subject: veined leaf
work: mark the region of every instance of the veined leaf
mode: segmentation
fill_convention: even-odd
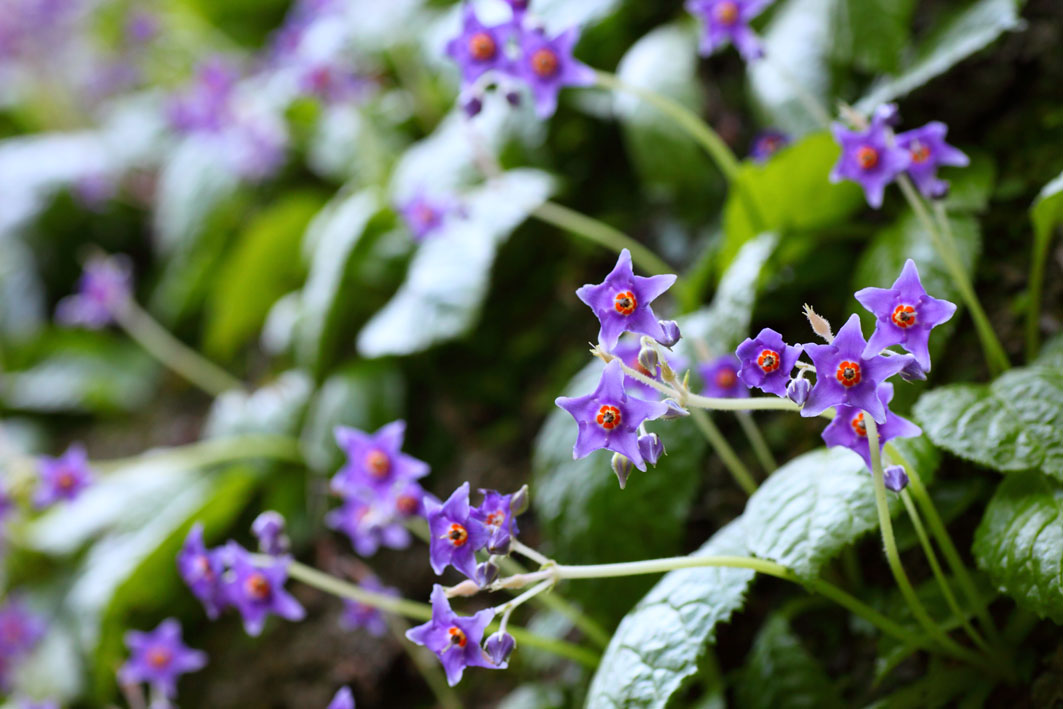
[[[832,681],[823,668],[802,645],[784,615],[776,614],[768,618],[760,630],[738,680],[737,693],[737,706],[743,709],[772,709],[780,707],[819,709],[844,706]]]

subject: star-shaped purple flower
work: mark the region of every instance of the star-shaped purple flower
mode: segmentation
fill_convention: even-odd
[[[739,371],[742,367],[743,363],[733,355],[724,355],[706,363],[699,365],[698,369],[704,383],[703,395],[710,397],[725,398],[744,398],[749,396],[748,384],[739,378]]]
[[[209,618],[216,619],[227,604],[227,599],[222,586],[222,579],[225,569],[222,549],[207,549],[204,543],[202,523],[196,523],[190,530],[182,547],[177,556],[177,563],[179,574],[192,592],[202,603]]]
[[[766,161],[777,152],[791,143],[792,141],[791,137],[787,134],[774,129],[769,129],[759,133],[754,137],[750,152],[750,157],[754,162],[762,163]]]
[[[148,683],[158,692],[172,700],[177,694],[176,685],[180,675],[201,670],[207,663],[206,653],[188,648],[182,641],[182,630],[178,621],[172,618],[164,621],[153,631],[147,633],[134,631],[128,632],[125,637],[125,642],[131,653],[131,657],[119,670],[119,679],[124,684]]]
[[[70,501],[75,499],[93,482],[93,474],[88,465],[88,459],[84,447],[79,444],[73,444],[58,458],[41,457],[39,463],[39,484],[34,496],[34,505],[39,508],[44,508],[61,501]]]
[[[336,693],[326,709],[355,709],[355,701],[352,692],[349,687],[344,686]]]
[[[461,215],[463,210],[453,199],[441,196],[433,197],[422,191],[417,193],[411,198],[397,207],[399,212],[410,231],[414,241],[419,243],[441,230],[452,215]]]
[[[451,609],[442,586],[435,584],[431,595],[432,618],[425,624],[412,628],[406,633],[406,637],[413,642],[426,647],[438,656],[444,668],[449,686],[454,686],[459,682],[466,667],[473,666],[495,669],[504,669],[507,664],[495,664],[480,646],[483,635],[494,615],[494,609],[485,609],[470,617],[457,616]]]
[[[344,613],[341,618],[341,625],[348,630],[364,628],[373,636],[380,637],[387,632],[387,622],[378,608],[354,601],[344,600]],[[367,590],[397,598],[400,594],[397,589],[385,586],[374,576],[369,576],[360,582],[360,586]]]
[[[129,260],[123,256],[93,257],[86,263],[75,294],[60,300],[56,310],[56,320],[62,324],[85,327],[91,329],[100,329],[111,323],[117,313],[131,299],[132,283],[132,269]]]
[[[223,580],[224,587],[229,603],[238,609],[242,615],[246,632],[252,636],[258,636],[263,629],[267,615],[271,613],[292,621],[302,620],[305,616],[305,610],[284,588],[289,560],[282,557],[276,557],[267,565],[256,565],[247,551],[234,542],[230,542],[226,550],[231,558],[231,576],[227,575]]]
[[[756,35],[748,24],[769,5],[773,0],[688,0],[686,7],[687,11],[701,19],[704,27],[698,52],[706,57],[729,40],[733,43],[741,55],[747,62],[759,59],[764,55],[763,49]]]
[[[462,87],[469,87],[476,83],[483,75],[492,70],[503,70],[507,67],[506,44],[509,35],[513,28],[510,22],[490,27],[482,24],[477,17],[471,3],[467,3],[463,9],[463,27],[461,33],[446,44],[446,53],[457,63],[462,76]]]
[[[627,457],[642,471],[646,471],[646,463],[638,445],[639,425],[645,421],[656,419],[668,413],[669,406],[662,402],[651,402],[629,396],[623,386],[624,375],[619,361],[613,360],[606,365],[598,385],[592,393],[579,397],[558,397],[555,401],[556,405],[568,412],[578,423],[578,433],[573,452],[574,458],[582,458],[597,449],[606,449]]]
[[[334,432],[337,443],[347,454],[347,463],[332,480],[332,488],[340,494],[346,496],[369,490],[379,496],[387,495],[396,485],[423,477],[429,473],[429,465],[401,452],[406,426],[405,421],[398,420],[385,425],[372,435],[350,427],[338,426]]]
[[[483,524],[487,529],[490,535],[487,545],[488,550],[494,553],[506,553],[509,548],[510,540],[518,535],[519,531],[512,509],[512,495],[504,495],[496,491],[480,489],[484,497],[481,504],[472,510],[472,516]]]
[[[756,387],[767,393],[774,394],[781,397],[787,396],[787,387],[790,379],[790,375],[802,352],[802,345],[793,346],[785,343],[780,333],[769,328],[763,328],[755,338],[748,338],[735,350],[742,366],[737,376],[749,387]]]
[[[365,558],[374,555],[381,546],[388,548],[399,549],[408,547],[410,543],[410,534],[397,518],[395,504],[386,498],[378,499],[368,499],[356,495],[347,498],[341,507],[333,510],[326,516],[326,524],[331,528],[344,533],[349,537],[356,552]]]
[[[805,417],[817,416],[830,407],[844,404],[866,411],[880,424],[885,423],[886,409],[877,392],[878,385],[890,377],[900,372],[911,359],[909,355],[863,357],[867,344],[862,334],[859,316],[854,313],[839,331],[830,345],[809,344],[803,345],[816,367],[816,381],[800,413]]]
[[[935,121],[915,129],[897,134],[896,139],[897,146],[909,152],[911,160],[907,170],[914,183],[923,195],[928,198],[938,198],[944,196],[948,188],[948,183],[937,178],[937,169],[941,165],[963,167],[969,165],[969,159],[964,153],[944,141],[948,130],[944,123]]]
[[[859,183],[864,190],[869,205],[877,209],[882,205],[885,187],[910,166],[911,160],[908,150],[898,146],[888,124],[889,112],[876,111],[869,126],[863,130],[851,130],[838,123],[832,124],[832,131],[842,150],[838,161],[830,173],[830,181],[834,183],[849,180]]]
[[[450,564],[473,581],[480,582],[475,553],[487,546],[491,533],[485,524],[472,515],[469,500],[470,485],[466,481],[441,505],[426,499],[425,505],[430,532],[430,563],[436,574],[441,574]]]
[[[851,406],[839,405],[835,407],[835,417],[821,434],[828,447],[844,446],[859,454],[864,460],[869,470],[872,466],[864,412]],[[880,451],[886,442],[894,438],[913,437],[920,435],[922,431],[917,425],[889,410],[888,405],[893,397],[893,384],[884,381],[878,387],[878,397],[886,407],[886,421],[878,427]]]
[[[671,287],[675,283],[677,276],[671,274],[648,277],[634,276],[630,252],[623,249],[614,268],[600,284],[586,284],[576,291],[577,296],[593,310],[600,322],[599,341],[606,350],[611,351],[616,347],[620,333],[630,332],[648,335],[656,340],[664,339],[666,334],[649,304]]]
[[[547,118],[555,114],[560,90],[568,86],[590,86],[596,82],[594,70],[573,58],[573,50],[580,36],[579,28],[570,28],[551,40],[540,30],[523,31],[519,37],[519,56],[511,70],[514,75],[524,80],[530,88],[534,99],[537,115],[541,118]]]
[[[914,356],[916,362],[924,372],[930,371],[931,365],[928,344],[930,332],[933,328],[949,320],[956,311],[956,305],[948,301],[931,297],[926,292],[921,283],[916,265],[912,260],[908,259],[893,286],[887,289],[870,287],[862,289],[855,294],[855,299],[876,316],[876,327],[864,351],[865,356],[872,356],[892,345],[900,345]]]

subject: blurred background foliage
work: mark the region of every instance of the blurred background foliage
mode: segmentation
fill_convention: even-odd
[[[607,271],[615,255],[529,216],[548,197],[615,226],[652,248],[682,275],[669,309],[717,355],[730,350],[753,327],[773,326],[789,341],[807,339],[799,305],[807,301],[837,324],[853,310],[852,289],[890,283],[907,257],[916,259],[930,293],[958,300],[918,225],[896,194],[876,213],[867,210],[856,186],[826,182],[838,150],[781,75],[767,64],[747,68],[731,50],[698,60],[694,23],[677,1],[532,0],[548,27],[584,26],[578,58],[680,101],[706,118],[741,157],[759,130],[780,127],[795,141],[765,164],[742,163],[738,180],[749,187],[776,238],[757,254],[754,229],[697,145],[654,109],[597,89],[568,90],[550,122],[492,95],[470,129],[455,104],[457,77],[441,48],[457,27],[457,4],[414,0],[344,0],[339,53],[369,85],[357,100],[332,103],[299,94],[269,56],[292,9],[286,0],[169,0],[150,3],[69,1],[70,10],[35,30],[37,46],[0,53],[0,449],[5,455],[53,453],[80,439],[96,461],[243,432],[297,437],[306,465],[252,461],[199,468],[178,457],[120,469],[75,503],[13,528],[4,574],[7,588],[32,589],[34,603],[53,620],[46,641],[18,680],[29,691],[47,690],[80,707],[113,702],[124,631],[178,615],[189,643],[210,653],[211,665],[181,683],[185,706],[324,706],[337,685],[351,682],[360,707],[429,706],[433,698],[394,642],[340,631],[336,602],[301,588],[311,618],[249,640],[232,617],[211,625],[177,577],[173,557],[193,520],[205,522],[208,541],[242,538],[257,511],[276,508],[287,516],[299,555],[326,567],[351,552],[347,540],[323,532],[327,477],[341,462],[330,432],[339,423],[372,430],[399,416],[409,420],[407,451],[433,465],[427,488],[443,497],[462,481],[507,491],[532,483],[529,538],[566,563],[606,562],[690,552],[741,510],[745,500],[693,428],[671,427],[666,461],[619,492],[604,455],[571,461],[571,431],[551,403],[559,393],[586,389],[586,346],[596,327],[572,291]],[[1060,172],[1063,140],[1063,8],[1052,0],[953,1],[779,0],[756,23],[772,58],[827,106],[840,99],[865,109],[897,99],[907,125],[942,119],[973,165],[953,175],[948,201],[967,267],[1013,360],[1021,362],[1034,196]],[[849,703],[899,703],[937,669],[913,656],[873,682],[880,657],[822,607],[797,616],[770,614],[795,602],[795,591],[764,580],[752,605],[716,631],[719,667],[704,666],[680,705],[715,701],[720,677],[730,676],[739,706],[780,705],[757,691],[788,662],[804,681],[789,696],[842,692]],[[251,389],[211,399],[167,372],[118,332],[63,331],[50,324],[56,301],[70,292],[90,249],[130,254],[135,264],[137,299],[175,334],[248,382]],[[280,160],[266,175],[241,174],[224,150],[170,130],[165,104],[215,54],[240,67],[240,102],[281,125]],[[469,706],[578,706],[591,679],[587,669],[524,649],[506,673],[469,673],[460,689]],[[437,240],[415,245],[395,206],[422,188],[461,195],[469,216]],[[569,584],[564,592],[611,629],[655,581],[647,578]],[[935,494],[967,545],[993,486],[943,466]],[[933,383],[986,379],[974,332],[962,316],[937,343]],[[426,598],[433,579],[422,546],[368,559],[378,574],[412,598]],[[796,417],[764,416],[764,435],[781,460],[819,445],[818,428]],[[1063,327],[1063,255],[1056,246],[1049,259],[1042,329],[1050,335]],[[1045,673],[1044,658],[1062,651],[1048,624],[1029,644],[1030,677]],[[565,619],[539,610],[526,623],[545,634],[568,634]],[[496,153],[505,176],[485,186],[476,150]],[[131,41],[128,24],[139,12],[158,24],[150,39]],[[1033,705],[1026,687],[993,696],[1008,705]],[[899,409],[905,412],[926,385],[898,388]],[[871,587],[889,578],[881,561],[865,569]],[[865,538],[856,553],[874,557],[879,541]],[[0,0],[1,13],[26,0]],[[729,439],[740,429],[720,417]]]

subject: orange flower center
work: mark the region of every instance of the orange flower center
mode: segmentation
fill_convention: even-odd
[[[193,563],[196,571],[200,577],[211,581],[214,577],[214,574],[208,559],[205,555],[197,555]]]
[[[851,420],[850,424],[856,435],[863,437],[867,437],[867,431],[864,419],[864,413],[860,412]]]
[[[632,291],[623,291],[616,294],[614,301],[615,310],[621,314],[627,316],[631,315],[635,310],[638,304],[637,299]]]
[[[59,476],[56,482],[57,485],[61,490],[68,491],[74,488],[76,484],[76,478],[70,471],[64,471]]]
[[[416,513],[418,506],[418,500],[414,497],[410,495],[400,495],[396,501],[396,509],[402,514],[408,516]]]
[[[471,56],[474,60],[482,62],[490,60],[495,57],[497,50],[497,45],[494,39],[487,32],[480,32],[473,35],[468,41],[468,49]]]
[[[546,48],[541,48],[533,53],[531,59],[531,66],[534,73],[541,78],[549,78],[553,76],[558,72],[559,66],[559,60],[557,55],[553,50]]]
[[[364,460],[365,468],[373,477],[380,478],[386,477],[390,470],[390,460],[385,452],[375,449],[367,453]]]
[[[838,366],[836,373],[837,380],[844,386],[848,388],[857,385],[861,380],[861,368],[858,363],[850,361],[843,361]]]
[[[458,627],[455,626],[448,629],[451,644],[463,648],[466,646],[467,642],[466,634]]]
[[[468,536],[466,528],[462,525],[457,523],[452,523],[445,537],[454,547],[461,547],[467,542]]]
[[[271,585],[267,578],[261,573],[254,573],[248,577],[245,583],[245,590],[248,596],[257,601],[263,601],[267,599],[271,592]]]
[[[715,17],[721,24],[728,25],[732,25],[739,19],[739,8],[735,2],[728,0],[717,5],[715,9]]]
[[[879,161],[879,154],[877,150],[869,146],[863,146],[857,150],[856,155],[857,160],[861,168],[865,170],[869,170],[875,167]]]
[[[154,648],[147,653],[147,662],[153,667],[157,669],[161,669],[165,667],[170,663],[172,656],[170,652],[165,648],[157,647],[159,648]]]
[[[617,407],[610,405],[602,405],[596,417],[596,421],[599,426],[608,431],[612,430],[620,425],[622,419],[621,412]]]
[[[734,370],[729,368],[723,368],[716,373],[715,377],[716,385],[721,388],[727,389],[732,387],[736,384],[737,380],[736,374]]]
[[[505,516],[502,511],[497,511],[488,515],[485,522],[488,526],[499,527],[503,523]]]
[[[931,152],[928,145],[918,141],[914,141],[910,146],[910,154],[912,162],[919,164],[924,163],[930,158]]]
[[[895,307],[890,320],[897,326],[903,329],[906,329],[915,325],[917,321],[916,312],[912,306],[902,304]]]
[[[778,352],[768,349],[764,349],[759,355],[757,359],[758,366],[766,373],[771,373],[779,369],[781,363]]]

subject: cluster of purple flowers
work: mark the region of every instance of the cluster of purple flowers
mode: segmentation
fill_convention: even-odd
[[[328,515],[327,522],[331,528],[346,533],[355,549],[360,556],[371,556],[382,546],[390,548],[406,548],[410,542],[410,535],[403,523],[406,519],[422,513],[422,502],[426,494],[417,481],[430,472],[427,464],[402,452],[406,423],[400,419],[384,426],[372,435],[343,425],[335,429],[336,442],[347,454],[347,462],[331,480],[331,489],[342,498],[342,505]]]
[[[8,597],[0,605],[0,691],[7,692],[10,688],[10,672],[31,653],[43,637],[46,628],[43,620],[28,609],[20,599]]]
[[[707,56],[728,42],[732,43],[747,62],[760,59],[764,53],[762,46],[756,35],[749,25],[773,0],[687,0],[686,7],[689,12],[702,20],[703,30],[699,50],[702,55]]]
[[[462,104],[471,116],[481,111],[484,92],[493,85],[499,87],[513,104],[520,101],[520,87],[526,87],[532,94],[537,114],[544,119],[555,113],[559,91],[565,86],[589,86],[595,83],[595,71],[573,58],[573,50],[579,38],[579,28],[571,28],[553,37],[548,36],[542,27],[527,10],[529,3],[525,0],[506,0],[513,12],[510,21],[490,26],[481,23],[470,3],[463,8],[463,26],[460,34],[447,44],[446,51],[459,66],[462,79]]]
[[[182,641],[182,630],[178,621],[172,618],[163,621],[156,629],[150,632],[132,631],[126,634],[125,641],[131,653],[130,658],[118,671],[118,679],[125,687],[147,683],[157,693],[171,700],[177,696],[177,681],[181,675],[197,671],[207,665],[206,653],[188,648]]]
[[[875,110],[869,123],[851,128],[839,123],[832,124],[833,135],[843,150],[830,175],[831,182],[849,180],[861,184],[870,207],[878,208],[882,205],[885,187],[906,172],[924,197],[931,199],[942,198],[947,192],[949,183],[936,177],[939,166],[966,166],[970,161],[965,154],[945,142],[948,127],[936,120],[913,130],[895,134],[893,128],[900,120],[895,104],[886,104]]]

